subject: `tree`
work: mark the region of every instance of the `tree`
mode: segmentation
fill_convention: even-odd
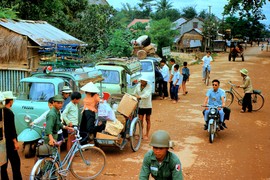
[[[182,12],[184,12],[180,15],[183,15],[181,16],[187,19],[191,19],[197,16],[197,13],[195,7],[189,6],[190,7],[186,7],[182,9]]]
[[[103,5],[89,5],[85,11],[83,11],[82,16],[74,25],[72,31],[71,29],[72,34],[76,34],[77,35],[75,36],[84,41],[88,44],[89,50],[92,52],[94,52],[99,49],[99,50],[106,49],[108,46],[109,40],[109,36],[111,33],[112,29],[118,28],[118,24],[112,18],[116,12],[111,6]]]
[[[11,19],[17,19],[17,12],[14,11],[12,6],[12,8],[6,8],[0,7],[0,18]]]
[[[173,25],[171,21],[167,19],[161,19],[163,20],[155,21],[151,21],[150,26],[151,28],[148,35],[151,37],[152,41],[152,42],[157,44],[157,53],[161,58],[162,56],[162,47],[172,46],[173,42],[174,39],[178,33],[178,31],[176,30],[172,30]]]
[[[155,5],[156,7],[156,12],[151,13],[151,18],[155,20],[160,20],[166,18],[167,18],[171,21],[174,21],[180,18],[180,14],[178,10],[171,8],[173,7],[171,2],[168,0],[159,0],[161,1],[157,1]]]
[[[216,39],[216,38],[218,31],[218,25],[219,23],[216,17],[212,14],[211,15],[207,15],[209,16],[204,20],[203,28],[203,32],[202,32],[205,38],[209,40],[208,44],[208,48],[210,44],[211,47],[211,44],[212,40]],[[207,44],[205,47],[206,48]]]

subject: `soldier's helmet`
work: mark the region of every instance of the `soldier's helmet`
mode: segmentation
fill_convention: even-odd
[[[164,130],[158,130],[153,133],[151,137],[150,146],[156,147],[160,147],[171,148],[174,146],[173,142],[171,140],[170,136],[168,132]]]

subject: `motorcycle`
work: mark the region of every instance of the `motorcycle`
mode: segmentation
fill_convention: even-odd
[[[31,126],[31,125],[22,131],[18,136],[18,141],[23,142],[24,154],[25,158],[29,158],[34,156],[36,151],[36,146],[39,139],[41,139],[44,134],[46,126],[46,121],[45,123],[44,121],[43,126],[35,125],[35,124]]]
[[[217,132],[224,129],[221,124],[220,119],[219,110],[217,109],[222,107],[220,106],[202,106],[205,107],[209,107],[209,112],[207,116],[207,130],[209,133],[209,142],[212,143],[213,143],[215,137]]]

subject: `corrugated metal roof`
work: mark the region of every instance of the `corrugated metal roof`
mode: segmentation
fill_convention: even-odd
[[[79,44],[84,45],[86,44],[82,41],[70,35],[51,25],[45,21],[39,21],[19,20],[17,21],[5,19],[1,19],[0,21],[0,25],[6,28],[19,34],[27,36],[39,45],[41,46],[46,45],[47,42],[52,42],[58,44],[58,43],[67,44]]]
[[[172,29],[177,29],[184,23],[188,21],[184,18],[179,18],[179,19],[173,22],[174,25],[175,23],[175,27]]]

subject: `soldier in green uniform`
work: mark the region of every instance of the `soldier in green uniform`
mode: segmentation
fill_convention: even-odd
[[[53,98],[53,106],[49,112],[46,117],[46,124],[45,135],[44,139],[46,144],[53,145],[55,144],[58,136],[57,132],[62,128],[65,129],[72,131],[73,131],[73,128],[71,127],[65,126],[61,123],[60,116],[60,109],[62,108],[64,99],[63,99],[61,95],[55,95]]]
[[[180,161],[178,157],[173,153],[168,150],[173,147],[173,143],[170,140],[170,138],[169,133],[163,130],[158,130],[152,134],[150,145],[153,146],[153,150],[148,151],[145,155],[144,158],[142,167],[140,173],[139,179],[142,180],[148,180],[150,174],[154,179],[159,180],[182,180],[183,178],[182,173],[182,169]]]

